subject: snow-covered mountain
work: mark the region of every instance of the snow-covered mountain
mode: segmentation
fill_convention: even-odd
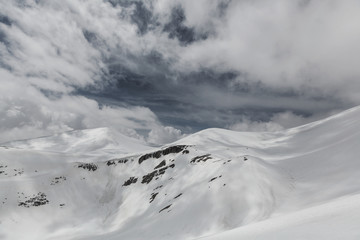
[[[106,128],[70,132],[50,137],[8,143],[0,148],[0,239],[125,239],[129,240],[152,239],[222,239],[360,239],[360,112],[360,106],[326,119],[285,131],[270,133],[259,133],[237,132],[220,129],[209,129],[194,134],[159,149],[152,148],[139,141],[123,136],[115,135]]]
[[[144,144],[145,142],[120,134],[119,133],[108,128],[98,128],[96,129],[76,130],[63,133],[52,136],[26,140],[16,141],[3,144],[8,147],[30,150],[37,150],[41,151],[75,154],[79,154],[83,155],[88,153],[95,154],[100,156],[99,160],[110,157],[106,155],[114,153],[117,157],[120,154],[126,154],[130,152],[138,152],[152,149]]]

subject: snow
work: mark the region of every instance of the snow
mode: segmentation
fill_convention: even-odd
[[[157,239],[222,239],[340,239],[359,239],[360,202],[360,106],[326,119],[284,131],[256,133],[238,132],[221,129],[208,129],[194,134],[156,150],[138,140],[115,134],[107,128],[93,129],[69,132],[49,137],[11,142],[0,148],[0,239]],[[44,193],[49,202],[39,206],[18,206],[40,193]],[[145,160],[139,163],[139,157],[150,154]]]
[[[311,240],[324,239],[339,239],[356,240],[360,238],[359,226],[360,218],[360,194],[356,194],[352,196],[348,196],[324,203],[318,206],[302,209],[298,211],[252,224],[211,236],[198,238],[202,240],[214,240],[216,239],[229,240],[248,239],[246,240],[259,239],[275,240],[280,239],[291,239],[298,240],[307,239]]]
[[[151,147],[147,146],[145,142],[137,139],[122,135],[108,128],[97,128],[93,129],[77,130],[66,132],[52,136],[38,138],[34,139],[15,141],[3,144],[5,146],[18,149],[33,150],[44,152],[50,152],[64,154],[64,153],[69,154],[88,155],[90,154],[99,156],[100,161],[101,160],[115,156],[125,155],[134,152],[151,151]]]

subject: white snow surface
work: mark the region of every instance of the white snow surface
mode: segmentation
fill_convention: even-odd
[[[106,128],[69,132],[49,137],[7,143],[0,147],[0,239],[125,239],[130,240],[155,239],[201,239],[205,240],[258,239],[360,239],[360,107],[356,107],[329,118],[285,131],[270,133],[259,133],[237,132],[220,129],[208,129],[194,134],[159,149],[152,148],[140,141],[113,133]]]

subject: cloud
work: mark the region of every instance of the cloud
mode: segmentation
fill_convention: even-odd
[[[50,135],[55,133],[77,129],[109,127],[126,135],[145,140],[144,136],[137,133],[148,132],[154,128],[161,129],[162,125],[155,114],[149,109],[145,107],[122,104],[122,106],[109,106],[75,93],[79,90],[94,87],[100,89],[107,84],[105,77],[108,69],[105,64],[110,55],[111,50],[121,51],[127,48],[134,49],[130,44],[136,44],[133,37],[137,35],[135,26],[127,21],[126,9],[114,8],[108,3],[101,1],[95,1],[83,4],[78,1],[63,1],[59,2],[37,1],[29,1],[15,2],[1,2],[0,43],[1,66],[0,71],[0,125],[1,133],[0,142]],[[171,139],[175,139],[174,133]]]
[[[360,99],[355,93],[359,91],[360,85],[358,80],[360,73],[355,63],[360,60],[358,54],[359,46],[357,42],[360,37],[360,32],[356,24],[359,20],[360,5],[358,1],[348,1],[344,2],[334,1],[278,1],[274,2],[260,1],[232,1],[226,10],[226,17],[215,25],[215,36],[182,49],[180,60],[177,66],[184,71],[195,70],[205,67],[225,71],[230,69],[247,74],[247,82],[259,81],[269,88],[276,88],[285,91],[292,90],[299,94],[311,97],[333,97],[359,104]],[[188,9],[189,13],[192,16],[192,10]],[[186,7],[184,14],[188,14]],[[194,20],[194,25],[199,23]]]
[[[284,129],[282,126],[276,123],[272,122],[253,122],[247,119],[243,119],[242,121],[233,125],[229,126],[230,131],[231,130],[245,132],[269,132],[280,131]]]
[[[360,7],[357,1],[349,1],[345,3],[334,1],[321,2],[307,1],[278,1],[271,3],[263,1],[178,1],[151,1],[146,5],[152,12],[152,21],[156,23],[141,37],[145,47],[142,53],[134,54],[133,60],[136,67],[132,67],[130,72],[140,74],[135,78],[126,74],[122,74],[121,87],[125,89],[135,88],[129,81],[153,90],[157,94],[164,96],[166,100],[192,105],[197,111],[216,111],[221,108],[234,113],[240,109],[264,109],[264,112],[275,111],[296,111],[308,114],[328,111],[339,108],[346,108],[360,103],[360,99],[357,94],[360,89],[360,73],[355,63],[360,60],[356,52],[359,47],[356,40],[360,37],[360,32],[356,25],[358,16],[356,12]],[[138,97],[144,99],[144,104],[150,107],[155,97],[139,94]],[[157,53],[157,61],[143,62],[151,51]],[[169,113],[161,113],[162,109],[157,109],[156,113],[160,115]],[[174,106],[178,112],[184,108]],[[175,22],[174,11],[179,17]],[[165,27],[170,25],[170,31]],[[184,115],[191,114],[185,111]]]
[[[360,103],[360,71],[357,66],[360,34],[358,27],[360,5],[358,1],[284,1],[229,1],[152,0],[140,1],[105,0],[82,1],[78,0],[48,1],[42,0],[0,1],[0,121],[3,134],[0,141],[44,135],[67,130],[106,126],[153,143],[171,141],[193,131],[209,127],[230,127],[237,129],[267,130],[284,128],[305,122],[312,118],[326,115],[334,109],[346,108]]]
[[[291,126],[295,126],[302,125],[308,122],[301,116],[296,115],[290,112],[285,112],[283,113],[276,114],[268,121],[252,121],[251,119],[244,117],[238,122],[232,125],[228,126],[229,129],[237,131],[252,132],[269,132],[280,131]]]
[[[274,114],[268,121],[260,121],[252,120],[247,117],[242,117],[242,119],[236,123],[228,126],[229,129],[237,131],[254,132],[270,132],[279,131],[290,128],[303,125],[329,116],[339,112],[335,110],[330,112],[325,115],[321,114],[315,114],[311,116],[306,116],[298,115],[288,111]]]
[[[85,3],[78,1],[29,1],[22,2],[2,2],[2,22],[0,30],[6,38],[3,42],[3,64],[10,67],[15,73],[33,77],[29,81],[39,87],[44,87],[45,80],[56,79],[45,87],[65,90],[70,86],[82,86],[96,82],[100,85],[104,83],[104,75],[110,66],[116,66],[117,73],[125,71],[151,77],[155,86],[160,82],[170,86],[175,82],[184,82],[189,74],[211,69],[215,74],[232,72],[238,75],[231,82],[254,84],[261,83],[266,88],[275,92],[292,92],[309,98],[328,97],[340,98],[345,101],[359,102],[356,93],[360,87],[357,80],[360,74],[356,64],[360,59],[356,53],[359,47],[357,43],[360,36],[357,26],[359,4],[356,0],[347,2],[329,1],[323,2],[298,0],[292,2],[281,0],[271,3],[264,1],[177,1],[147,1],[141,2],[107,1],[97,0]],[[154,58],[145,60],[156,53],[160,62],[153,63]],[[165,75],[157,75],[161,80],[153,76],[165,71]],[[215,79],[221,83],[221,78]]]
[[[35,101],[29,101],[25,99],[2,101],[0,108],[0,129],[2,133],[0,140],[2,142],[18,139],[23,139],[35,137],[51,135],[57,133],[77,129],[82,129],[102,127],[108,127],[114,130],[135,138],[144,139],[134,130],[145,130],[150,131],[152,128],[161,126],[155,114],[146,108],[140,107],[131,107],[125,108],[104,106],[100,108],[96,101],[79,96],[65,96],[55,100],[50,100],[45,97],[38,95]]]
[[[155,128],[150,131],[148,135],[147,142],[154,144],[164,144],[168,143],[173,142],[185,136],[181,131],[170,126],[164,126],[166,127],[161,127]]]

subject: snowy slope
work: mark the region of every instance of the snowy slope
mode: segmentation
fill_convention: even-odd
[[[203,240],[233,240],[244,239],[251,240],[255,239],[259,240],[264,239],[268,240],[287,239],[301,240],[306,239],[312,240],[325,239],[337,239],[356,240],[360,238],[359,226],[360,218],[360,194],[354,194],[352,195],[343,197],[323,203],[319,205],[299,210],[263,221],[248,225],[218,234],[211,236],[197,238]]]
[[[136,139],[122,135],[108,128],[95,128],[97,129],[76,130],[63,133],[52,136],[26,140],[16,141],[5,143],[3,145],[14,148],[32,150],[66,153],[83,153],[81,154],[91,153],[102,154],[102,158],[107,157],[103,154],[115,152],[117,155],[121,153],[125,154],[135,152],[150,150],[151,148],[145,145],[146,143]]]
[[[230,231],[212,236],[201,238],[205,240],[218,239],[228,240],[233,239],[360,239],[360,231],[358,225],[360,221],[360,160],[359,156],[360,138],[360,108],[357,107],[327,119],[296,128],[269,137],[264,136],[265,141],[277,142],[275,145],[269,144],[258,155],[268,159],[272,163],[290,173],[293,179],[294,189],[282,206],[277,209],[271,218]]]
[[[0,149],[0,239],[206,239],[340,239],[359,239],[360,233],[356,223],[360,222],[360,108],[356,107],[332,117],[300,127],[273,133],[247,133],[218,129],[205,130],[158,149],[153,149],[140,142],[121,136],[114,136],[106,129],[86,130],[44,138],[10,143]]]

